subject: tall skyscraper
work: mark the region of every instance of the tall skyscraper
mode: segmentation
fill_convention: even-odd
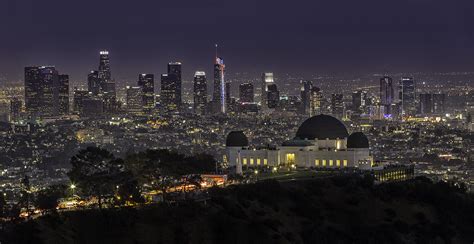
[[[384,114],[388,115],[392,114],[392,104],[394,103],[395,97],[395,91],[393,82],[391,77],[385,76],[380,79],[380,104],[382,108]]]
[[[207,82],[206,75],[204,71],[196,71],[194,77],[193,92],[194,90],[194,112],[197,114],[202,115],[206,114],[207,102],[208,98],[207,93]]]
[[[309,113],[311,117],[322,113],[322,102],[323,96],[321,91],[320,88],[316,87],[312,87],[311,89],[310,96],[310,106]]]
[[[239,87],[239,97],[240,103],[253,103],[254,101],[254,87],[252,83],[241,83]]]
[[[225,67],[224,60],[220,57],[217,56],[217,43],[216,46],[216,53],[214,67],[214,77],[213,104],[213,108],[214,112],[226,113],[227,111],[226,105],[228,104],[226,97],[226,94],[229,95],[226,91],[226,87],[227,87],[225,80]]]
[[[310,109],[312,86],[312,81],[302,80],[300,81],[301,85],[301,109],[300,113],[305,115],[310,114]]]
[[[101,90],[101,95],[103,100],[104,112],[111,113],[115,112],[117,104],[116,99],[116,89],[114,80],[112,78],[110,65],[109,52],[105,50],[99,52],[100,53],[98,72],[98,78]]]
[[[105,81],[109,81],[112,79],[111,75],[110,62],[109,56],[109,52],[105,50],[99,52],[100,56],[99,64],[98,75],[99,79],[104,82]]]
[[[154,87],[154,75],[152,74],[140,74],[138,80],[138,85],[141,89],[142,95],[142,106],[145,111],[148,112],[152,111],[155,107],[155,103],[154,96],[155,98]]]
[[[266,104],[267,108],[270,109],[276,109],[279,105],[280,98],[280,94],[276,84],[270,84],[269,86],[268,84],[266,95],[267,95]]]
[[[70,104],[69,97],[69,76],[67,75],[61,74],[63,75],[59,75],[58,79],[59,79],[58,91],[59,101],[59,114],[61,115],[65,115],[69,114],[69,102]]]
[[[331,99],[331,103],[332,115],[340,119],[342,118],[344,113],[344,109],[343,94],[332,94]]]
[[[25,104],[26,110],[30,115],[43,117],[46,116],[55,116],[59,114],[59,93],[60,89],[59,82],[59,75],[55,67],[49,66],[41,66],[37,67],[25,67]]]
[[[92,95],[92,93],[86,90],[82,90],[75,88],[74,87],[73,96],[73,108],[74,112],[80,115],[82,115],[84,106],[82,105],[84,104],[83,102],[86,98],[90,98]]]
[[[264,111],[270,108],[269,103],[269,88],[271,85],[273,90],[277,89],[275,84],[274,81],[273,73],[263,73],[262,76],[262,81],[261,100],[261,106]]]
[[[170,110],[179,110],[181,106],[182,102],[182,64],[179,62],[171,62],[168,64],[167,71],[167,75],[168,75],[165,80],[167,80],[168,84],[168,89],[172,89],[167,91],[171,93],[169,97],[171,99],[171,103],[173,108]]]
[[[140,87],[135,87],[127,86],[126,89],[126,94],[127,112],[131,114],[138,115],[142,113],[143,111],[143,99],[142,88]]]
[[[101,84],[99,78],[99,72],[95,70],[93,70],[88,74],[87,78],[88,82],[88,91],[92,93],[95,97],[96,96],[100,93],[102,89]]]
[[[365,91],[356,91],[352,93],[352,107],[353,111],[357,114],[361,114],[367,112],[365,111],[366,106],[367,96],[367,92]]]
[[[444,94],[432,94],[432,98],[433,112],[434,114],[441,115],[445,113],[446,112],[445,105],[445,101],[446,95]]]
[[[399,84],[399,97],[401,101],[402,115],[406,116],[415,115],[416,113],[416,109],[415,96],[416,98],[415,89],[415,82],[413,78],[411,77],[402,77]]]
[[[162,74],[161,77],[161,90],[160,103],[162,108],[166,111],[176,111],[179,109],[180,103],[180,90],[178,87],[179,83],[176,74]]]

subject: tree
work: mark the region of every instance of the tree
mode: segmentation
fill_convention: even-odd
[[[121,204],[119,205],[124,205],[128,203],[141,203],[145,202],[141,194],[140,188],[138,184],[138,181],[130,174],[132,173],[128,173],[128,175],[126,178],[125,182],[118,186],[116,197],[116,203]]]
[[[78,152],[79,153],[71,158],[72,169],[68,174],[70,180],[76,184],[83,192],[89,196],[94,196],[98,198],[98,204],[100,209],[102,208],[103,200],[106,196],[113,195],[117,185],[121,184],[126,173],[123,167],[123,161],[120,159],[116,159],[112,153],[104,149],[95,147],[89,147]]]
[[[25,209],[28,214],[28,216],[31,216],[32,213],[30,209],[31,195],[31,187],[30,183],[29,178],[26,174],[25,176],[21,181],[21,187],[20,194],[19,205],[20,209],[23,208]]]
[[[56,185],[39,191],[36,197],[35,202],[36,207],[43,211],[43,213],[50,211],[55,211],[59,203],[59,199],[65,196],[65,191],[66,187],[62,185]]]

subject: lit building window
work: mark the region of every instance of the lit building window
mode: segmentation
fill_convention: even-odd
[[[247,165],[247,158],[243,158],[243,159],[242,162],[243,160],[243,165]]]
[[[252,158],[250,158],[250,165],[253,165],[254,163],[254,159]]]
[[[257,158],[257,165],[260,165],[261,163],[261,159],[259,158]]]
[[[333,160],[329,160],[329,166],[333,166]]]
[[[288,165],[292,165],[295,164],[295,154],[293,153],[288,153],[290,154],[286,154],[286,160]]]
[[[264,165],[267,165],[268,163],[268,161],[265,157],[264,161]]]
[[[346,167],[347,167],[347,160],[343,160],[343,166]]]
[[[336,160],[336,166],[339,167],[341,166],[341,160]]]
[[[315,166],[319,166],[320,163],[318,159],[316,159],[315,162]]]
[[[322,166],[325,167],[326,165],[326,160],[322,160]]]

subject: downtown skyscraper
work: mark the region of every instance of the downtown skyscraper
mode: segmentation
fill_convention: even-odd
[[[393,82],[391,77],[385,76],[380,79],[380,106],[383,114],[388,116],[392,114],[392,104],[394,103],[395,97],[395,91]]]
[[[226,88],[229,88],[225,81],[225,67],[224,60],[220,57],[217,56],[217,43],[216,46],[216,53],[214,67],[214,77],[213,104],[213,108],[214,112],[226,114],[227,110],[228,100],[226,95],[231,94],[226,92]]]
[[[60,75],[54,66],[35,66],[33,67],[25,67],[25,78],[24,82],[25,90],[25,104],[26,112],[31,116],[45,117],[50,116],[56,116],[62,114],[67,114],[69,107],[69,79],[67,75]]]
[[[240,103],[253,103],[254,101],[254,88],[253,84],[249,82],[250,83],[243,83],[239,85],[239,99]]]
[[[305,115],[310,114],[310,107],[312,87],[312,81],[302,80],[300,81],[301,85],[300,93],[301,99],[301,104],[300,113]]]
[[[142,100],[142,106],[145,111],[148,112],[152,111],[155,107],[155,103],[154,82],[154,75],[152,74],[139,74],[137,85],[141,88]]]
[[[208,96],[207,95],[207,84],[206,73],[203,71],[196,71],[194,77],[193,87],[194,97],[194,112],[199,115],[202,115],[206,114]]]
[[[416,114],[416,103],[415,99],[416,97],[415,82],[414,78],[410,77],[402,77],[399,83],[399,98],[401,102],[402,115],[405,116],[412,116]]]
[[[177,111],[180,109],[182,101],[181,100],[182,85],[181,76],[181,62],[173,62],[168,64],[167,73],[161,75],[161,105],[164,110],[169,111]]]
[[[279,92],[277,86],[274,81],[274,78],[273,73],[263,73],[262,76],[261,80],[262,78],[261,102],[261,106],[263,111],[265,111],[269,109],[273,109],[277,107],[279,100]]]

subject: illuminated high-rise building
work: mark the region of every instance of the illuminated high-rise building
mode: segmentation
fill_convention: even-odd
[[[388,115],[392,114],[392,104],[394,103],[395,99],[395,91],[393,82],[391,77],[385,76],[380,79],[380,104],[383,110],[384,114]]]
[[[446,111],[445,106],[446,95],[444,94],[432,94],[432,97],[433,113],[439,115],[445,114]]]
[[[75,88],[73,92],[73,109],[76,114],[82,115],[83,113],[83,102],[86,98],[90,98],[92,95],[92,93],[87,90],[82,90]]]
[[[69,76],[63,74],[58,76],[58,83],[59,81],[58,88],[59,109],[59,114],[61,115],[65,115],[69,114],[69,102],[70,104],[69,97]]]
[[[126,94],[127,112],[134,115],[138,115],[142,113],[143,111],[143,103],[142,88],[140,87],[135,87],[127,86],[126,89]]]
[[[310,107],[309,110],[310,116],[313,116],[318,115],[322,113],[322,102],[323,96],[321,91],[320,88],[316,87],[312,87],[309,96],[310,94],[310,99],[309,103]]]
[[[208,98],[207,97],[207,82],[206,75],[204,71],[196,71],[194,77],[193,92],[194,90],[194,111],[196,114],[203,115],[206,113],[207,103]]]
[[[415,80],[411,77],[402,77],[399,84],[399,98],[401,102],[402,115],[407,116],[411,116],[416,114],[416,103],[415,99],[416,95]]]
[[[300,90],[301,98],[301,106],[300,113],[303,114],[310,114],[310,109],[312,86],[312,82],[310,81],[305,80],[301,80],[301,92]]]
[[[422,115],[430,115],[432,114],[441,115],[445,113],[445,94],[436,94],[426,93],[424,94],[419,94],[419,102],[418,113]]]
[[[224,60],[220,57],[217,56],[217,43],[216,46],[216,53],[214,67],[214,75],[213,104],[213,108],[214,112],[225,113],[227,112],[227,106],[228,102],[225,96],[231,94],[226,93],[226,87],[227,87],[225,79],[225,67]]]
[[[254,87],[252,83],[243,83],[239,85],[239,97],[240,103],[253,103],[254,101]]]
[[[279,90],[276,88],[276,84],[274,82],[274,78],[273,73],[263,73],[262,76],[262,81],[261,100],[261,106],[264,111],[270,108],[269,101],[269,88],[271,85],[273,90]],[[275,93],[275,91],[272,92]],[[274,95],[275,94],[271,95],[274,96]]]
[[[59,75],[55,67],[49,66],[41,66],[37,67],[25,67],[25,105],[26,111],[29,115],[42,117],[47,116],[55,116],[59,114],[60,105],[59,94],[60,90]]]
[[[162,108],[166,111],[176,111],[179,109],[180,103],[180,94],[180,90],[178,87],[179,83],[176,74],[162,74],[161,77],[161,88],[160,103]]]
[[[344,113],[344,109],[343,94],[332,94],[331,99],[331,105],[332,115],[337,118],[342,119]]]
[[[88,74],[87,78],[88,82],[88,91],[92,93],[92,94],[96,96],[97,95],[101,92],[102,88],[101,87],[101,83],[99,79],[99,72],[95,70],[93,70]]]
[[[271,84],[269,85],[268,85],[266,94],[267,96],[266,103],[266,107],[269,109],[275,109],[279,106],[280,98],[280,93],[278,89],[276,84]]]
[[[355,112],[357,114],[361,114],[366,112],[366,108],[367,104],[366,103],[368,99],[367,96],[367,92],[365,91],[356,91],[352,93],[352,106],[353,112]]]
[[[152,111],[155,107],[155,102],[154,97],[155,99],[154,86],[154,75],[152,74],[139,74],[138,83],[138,87],[142,88],[141,89],[142,97],[142,106],[145,111],[148,112]]]
[[[98,73],[97,73],[100,86],[100,91],[103,101],[104,111],[108,113],[112,113],[116,111],[117,104],[116,99],[116,88],[114,80],[112,78],[110,65],[109,52],[105,50],[99,52],[100,56],[99,61]]]

